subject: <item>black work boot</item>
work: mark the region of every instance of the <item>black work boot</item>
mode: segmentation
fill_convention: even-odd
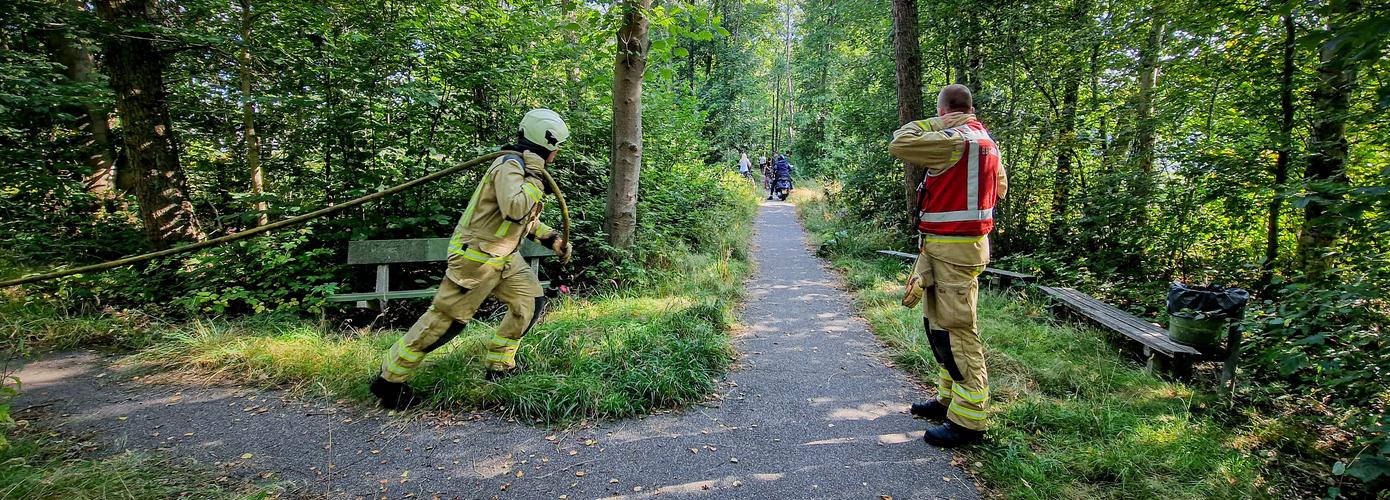
[[[979,440],[984,436],[984,432],[965,428],[948,420],[943,425],[930,427],[924,433],[924,441],[933,446],[944,448],[952,448],[970,444]]]
[[[388,381],[379,376],[371,383],[370,391],[379,398],[381,405],[385,408],[393,410],[405,410],[423,402],[423,398],[415,393],[407,384]]]
[[[490,382],[495,382],[519,372],[515,367],[511,369],[503,370],[498,370],[488,369],[485,374],[485,379]]]
[[[913,403],[910,409],[910,413],[913,417],[926,419],[940,422],[946,420],[947,408],[939,399],[934,398],[927,401],[919,403]]]

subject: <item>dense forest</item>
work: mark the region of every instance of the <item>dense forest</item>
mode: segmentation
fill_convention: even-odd
[[[1,226],[8,269],[35,270],[51,265],[95,261],[227,234],[351,199],[492,150],[513,139],[515,122],[530,107],[559,110],[576,133],[555,170],[573,206],[577,244],[586,249],[572,268],[588,273],[580,282],[640,281],[643,260],[671,240],[689,242],[712,221],[685,218],[686,210],[728,202],[706,188],[742,150],[749,151],[770,127],[770,52],[784,45],[774,33],[761,31],[778,12],[771,3],[638,5],[641,34],[622,9],[573,2],[379,3],[127,2],[63,3],[7,2],[4,14],[5,163]],[[330,284],[348,276],[338,267],[345,240],[447,236],[474,179],[465,177],[271,237],[199,255],[174,267],[169,283],[139,283],[132,274],[84,277],[70,290],[100,304],[150,303],[178,296],[192,311],[211,305],[215,311],[315,310]],[[610,164],[655,165],[644,172],[641,214],[623,234],[604,225]],[[635,133],[641,140],[615,159],[611,144]],[[122,89],[139,84],[162,90],[163,95],[122,95]],[[612,97],[634,73],[637,99]],[[239,256],[266,252],[279,258],[251,262]],[[637,258],[605,258],[618,246]],[[642,37],[623,49],[613,41],[633,35]],[[629,109],[624,121],[615,127],[614,110]],[[135,130],[130,114],[141,114],[143,130]]]
[[[1256,294],[1242,326],[1246,342],[1241,407],[1290,412],[1294,422],[1334,434],[1329,471],[1362,487],[1390,481],[1390,344],[1390,59],[1390,4],[1383,0],[1231,1],[1054,0],[1039,2],[876,0],[491,1],[111,0],[8,0],[0,12],[0,278],[121,257],[236,233],[379,191],[506,145],[521,114],[539,106],[559,111],[574,133],[553,168],[574,219],[575,262],[545,264],[553,284],[588,294],[662,283],[681,254],[724,251],[732,207],[747,201],[734,173],[739,156],[788,151],[800,177],[823,180],[832,211],[847,225],[892,235],[901,250],[912,246],[908,206],[922,172],[889,157],[886,142],[900,124],[935,114],[936,90],[953,82],[972,88],[980,118],[998,139],[1011,187],[992,237],[995,265],[1082,289],[1158,321],[1170,281],[1247,287]],[[289,230],[143,265],[0,291],[9,346],[43,340],[29,330],[42,317],[116,317],[130,325],[276,313],[297,319],[351,315],[327,296],[371,287],[370,275],[343,263],[349,240],[447,237],[481,172],[472,172]],[[439,275],[423,267],[402,269],[392,280],[426,286]]]

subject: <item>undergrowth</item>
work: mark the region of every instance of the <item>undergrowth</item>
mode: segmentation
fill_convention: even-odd
[[[980,326],[987,351],[992,403],[992,427],[985,443],[967,450],[972,468],[990,489],[1009,498],[1223,498],[1278,497],[1292,494],[1291,479],[1271,464],[1281,443],[1300,431],[1261,425],[1232,426],[1220,415],[1240,413],[1211,395],[1189,386],[1152,377],[1116,352],[1101,331],[1051,319],[1039,299],[1026,293],[982,291],[979,308]],[[899,365],[924,381],[931,382],[938,368],[920,326],[920,310],[903,308],[899,303],[908,268],[903,262],[875,256],[875,250],[888,248],[895,235],[857,226],[830,212],[820,188],[800,189],[793,200],[825,257],[844,273],[859,308],[878,337],[889,347]]]

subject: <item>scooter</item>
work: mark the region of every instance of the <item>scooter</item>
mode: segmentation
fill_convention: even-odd
[[[780,201],[786,201],[792,190],[792,182],[790,178],[784,177],[780,178],[777,178],[773,183],[772,195],[776,197]]]

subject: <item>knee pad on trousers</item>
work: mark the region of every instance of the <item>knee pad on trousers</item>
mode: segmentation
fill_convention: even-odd
[[[935,330],[931,329],[929,321],[924,318],[924,326],[934,357],[946,370],[954,381],[963,381],[964,378],[954,358],[950,343],[950,333],[945,330]]]
[[[466,324],[454,320],[442,335],[438,338],[429,346],[423,349],[423,353],[429,353],[448,343],[456,337],[465,327]]]
[[[548,297],[540,296],[535,298],[535,302],[531,319],[525,330],[523,331],[523,335],[529,332],[531,328],[535,325],[544,313],[547,305],[549,301]]]

